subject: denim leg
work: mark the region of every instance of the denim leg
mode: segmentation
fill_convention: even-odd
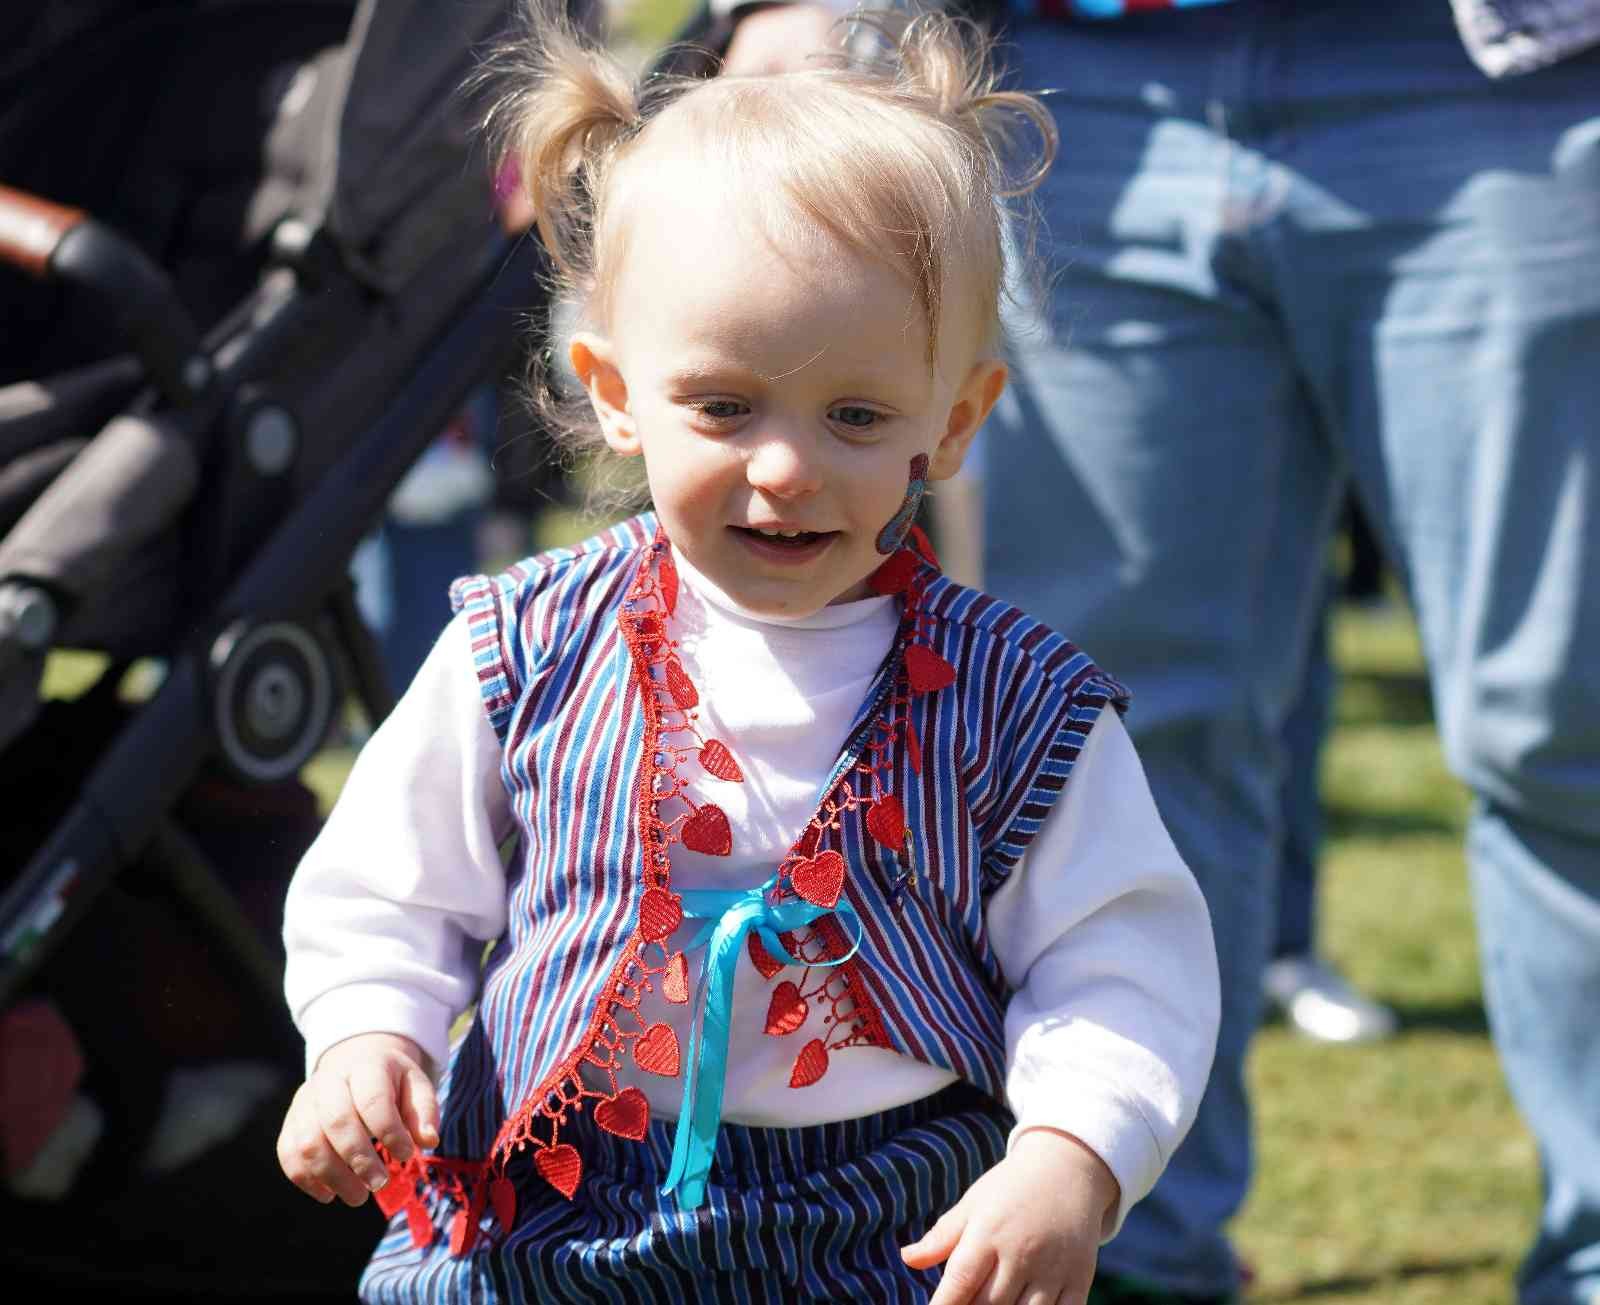
[[[1282,734],[1288,767],[1280,788],[1283,826],[1275,936],[1272,952],[1273,956],[1297,956],[1315,954],[1318,871],[1323,832],[1320,768],[1323,747],[1329,724],[1335,680],[1329,649],[1329,605],[1325,603],[1317,619],[1298,696]]]
[[[1593,1305],[1600,1297],[1600,364],[1600,51],[1503,84],[1481,78],[1456,47],[1441,6],[1411,9],[1373,2],[1352,22],[1348,2],[1285,19],[1281,75],[1297,99],[1284,127],[1305,196],[1293,226],[1272,231],[1288,326],[1306,377],[1380,530],[1397,551],[1419,614],[1446,759],[1478,797],[1468,841],[1491,1026],[1510,1087],[1539,1143],[1547,1192],[1542,1222],[1519,1283],[1523,1305]],[[1353,117],[1348,100],[1317,99],[1334,74],[1358,65],[1385,111]]]
[[[988,531],[985,583],[1079,642],[1133,690],[1129,724],[1163,816],[1210,903],[1222,969],[1223,1018],[1216,1066],[1195,1126],[1152,1194],[1139,1204],[1100,1259],[1106,1269],[1195,1294],[1232,1291],[1237,1270],[1222,1227],[1243,1201],[1251,1166],[1250,1121],[1243,1074],[1246,1048],[1261,1014],[1261,975],[1273,934],[1283,725],[1322,588],[1322,562],[1337,480],[1325,442],[1318,438],[1275,320],[1227,267],[1229,226],[1258,200],[1261,175],[1218,131],[1210,116],[1215,86],[1237,70],[1228,27],[1197,12],[1170,16],[1187,37],[1167,43],[1156,24],[1024,25],[1014,35],[1018,82],[1064,88],[1049,100],[1060,121],[1064,156],[1039,197],[1051,240],[1040,242],[1052,288],[1049,309],[1014,321],[1013,383],[985,437],[984,482]]]

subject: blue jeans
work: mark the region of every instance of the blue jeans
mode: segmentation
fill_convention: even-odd
[[[1018,315],[1012,388],[987,436],[988,586],[1064,630],[1134,690],[1130,723],[1163,813],[1211,903],[1223,963],[1223,1023],[1216,1069],[1192,1135],[1101,1260],[1107,1268],[1194,1293],[1229,1291],[1237,1274],[1222,1229],[1245,1195],[1253,1160],[1243,1068],[1272,937],[1284,721],[1298,684],[1323,587],[1324,544],[1347,474],[1417,606],[1446,757],[1477,797],[1468,841],[1491,1022],[1511,1087],[1540,1144],[1548,1190],[1544,1219],[1522,1274],[1523,1305],[1575,1305],[1600,1289],[1600,50],[1528,76],[1492,83],[1466,60],[1443,3],[1244,1],[1099,23],[1020,24],[1013,29],[1015,82],[1054,89],[1062,156],[1041,192],[1050,301],[1040,313]]]

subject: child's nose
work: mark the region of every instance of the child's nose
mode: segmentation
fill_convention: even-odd
[[[773,436],[761,441],[752,452],[747,465],[747,480],[752,486],[773,497],[783,499],[797,498],[817,492],[822,486],[821,471],[816,458],[805,442],[784,436]]]

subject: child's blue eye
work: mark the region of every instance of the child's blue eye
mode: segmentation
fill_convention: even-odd
[[[876,423],[883,415],[876,410],[858,405],[845,405],[832,409],[829,416],[840,424],[856,428],[864,429]]]
[[[709,400],[696,403],[694,407],[700,415],[714,421],[724,421],[736,419],[747,411],[745,405],[735,400]]]

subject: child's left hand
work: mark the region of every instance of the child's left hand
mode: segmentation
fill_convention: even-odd
[[[1007,1157],[984,1174],[921,1240],[901,1249],[904,1261],[913,1268],[924,1268],[949,1260],[931,1305],[1082,1305],[1092,1281],[1103,1227],[1121,1197],[1118,1182],[1101,1159],[1071,1135],[1046,1129],[1030,1129],[1017,1138]]]

